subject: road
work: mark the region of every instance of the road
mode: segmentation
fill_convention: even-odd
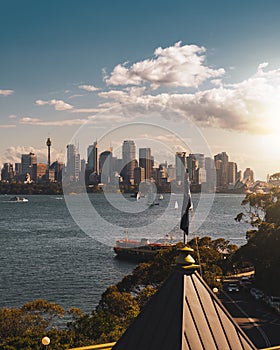
[[[256,346],[259,349],[280,345],[280,315],[278,314],[263,302],[254,299],[247,290],[241,288],[239,293],[228,293],[226,288],[227,284],[224,284],[222,293],[219,296],[222,302],[239,325],[245,332]]]

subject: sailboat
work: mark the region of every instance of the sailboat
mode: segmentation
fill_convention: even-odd
[[[164,199],[163,195],[161,194],[160,193],[159,199],[162,200]]]
[[[177,201],[175,201],[174,208],[176,210],[178,210],[179,206]]]

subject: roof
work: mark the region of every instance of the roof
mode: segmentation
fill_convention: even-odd
[[[228,350],[247,350],[256,348],[244,332],[234,321],[230,314],[203,280],[198,273],[183,267],[172,274],[172,275],[149,301],[144,309],[134,321],[112,349],[115,350],[128,350],[126,349],[141,350],[157,349],[166,350],[196,350],[205,349],[210,350],[215,349]]]

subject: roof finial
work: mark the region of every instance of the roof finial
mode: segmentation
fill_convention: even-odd
[[[187,246],[186,246],[182,248],[181,247],[179,255],[176,259],[175,261],[178,266],[181,266],[182,269],[187,270],[194,270],[200,267],[200,265],[195,264],[195,259],[194,261],[193,257],[189,254],[195,251],[191,248]]]

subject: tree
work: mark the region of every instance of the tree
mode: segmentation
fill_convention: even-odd
[[[59,329],[53,322],[64,314],[63,308],[56,304],[48,302],[44,300],[37,300],[27,303],[20,308],[4,308],[0,309],[0,348],[4,350],[37,350],[45,348],[41,343],[41,339],[46,335],[51,339],[51,343],[48,347],[49,350],[54,349],[59,350],[66,349],[70,341],[68,331]]]
[[[243,215],[242,220],[248,220],[254,229],[247,231],[247,243],[238,250],[234,257],[235,262],[238,264],[245,261],[251,262],[255,268],[255,281],[257,285],[268,293],[273,294],[280,295],[280,288],[279,283],[275,283],[280,277],[280,197],[280,193],[279,189],[275,188],[268,194],[248,194],[242,203],[246,208],[246,213]]]

